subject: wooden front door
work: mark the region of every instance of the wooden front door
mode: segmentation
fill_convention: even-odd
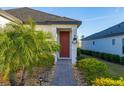
[[[69,46],[70,48],[70,35],[69,31],[60,31],[60,57],[69,57],[69,51],[70,53],[69,49],[70,50]]]

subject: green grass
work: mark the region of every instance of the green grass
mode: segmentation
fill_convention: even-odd
[[[106,63],[106,65],[108,65],[110,73],[114,76],[123,76],[124,78],[124,66],[122,65],[117,64],[108,62],[102,60],[102,62]]]

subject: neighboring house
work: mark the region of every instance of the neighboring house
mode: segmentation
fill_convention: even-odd
[[[29,19],[30,18],[31,18],[35,21],[36,25],[36,29],[39,30],[48,31],[52,33],[53,37],[55,37],[55,40],[59,43],[61,47],[60,52],[56,53],[55,54],[55,61],[56,63],[58,59],[70,59],[72,63],[74,63],[76,62],[77,54],[77,46],[76,42],[77,36],[77,28],[81,25],[81,21],[80,21],[73,19],[65,17],[58,16],[51,14],[36,10],[29,8],[19,8],[15,9],[5,10],[0,10],[0,25],[2,26],[6,26],[4,25],[10,22],[14,22],[19,21],[23,23],[24,24],[26,24]]]
[[[105,30],[94,34],[82,39],[82,48],[86,50],[90,50],[95,51],[107,53],[116,54],[122,56],[124,56],[124,22],[121,23],[116,25]]]

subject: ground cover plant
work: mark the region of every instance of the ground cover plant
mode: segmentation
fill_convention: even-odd
[[[79,60],[76,66],[77,66],[80,71],[84,72],[85,76],[86,79],[89,84],[92,84],[92,81],[96,79],[96,78],[105,77],[109,77],[109,74],[108,67],[106,66],[107,65],[93,58],[87,58]]]

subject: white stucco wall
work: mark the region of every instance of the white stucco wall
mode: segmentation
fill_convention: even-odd
[[[55,40],[58,41],[59,44],[59,35],[57,31],[57,28],[71,28],[72,31],[70,33],[70,57],[67,59],[71,59],[73,64],[76,62],[77,54],[77,44],[73,44],[72,42],[74,35],[77,35],[77,25],[61,25],[57,24],[59,25],[55,24],[57,25],[37,25],[36,28],[37,30],[41,30],[51,32],[53,36],[54,38],[55,36]],[[55,52],[55,57],[56,61],[54,62],[57,62],[57,59],[60,58],[59,55],[58,51],[56,54]]]
[[[82,41],[82,49],[91,50],[101,52],[109,53],[113,54],[117,54],[121,56],[124,56],[124,54],[122,54],[122,40],[124,37],[124,35],[119,35],[121,36],[116,36],[105,38],[92,40]],[[115,39],[115,45],[112,45],[112,39]],[[95,44],[93,46],[93,42],[94,40]]]
[[[71,59],[73,64],[77,63],[76,62],[77,53],[76,48],[77,50],[77,44],[73,44],[72,42],[74,35],[77,35],[77,25],[53,25],[54,33],[56,29],[59,28],[71,28],[72,31],[70,33],[70,58],[68,59]],[[57,54],[57,56],[58,56],[58,55]]]

